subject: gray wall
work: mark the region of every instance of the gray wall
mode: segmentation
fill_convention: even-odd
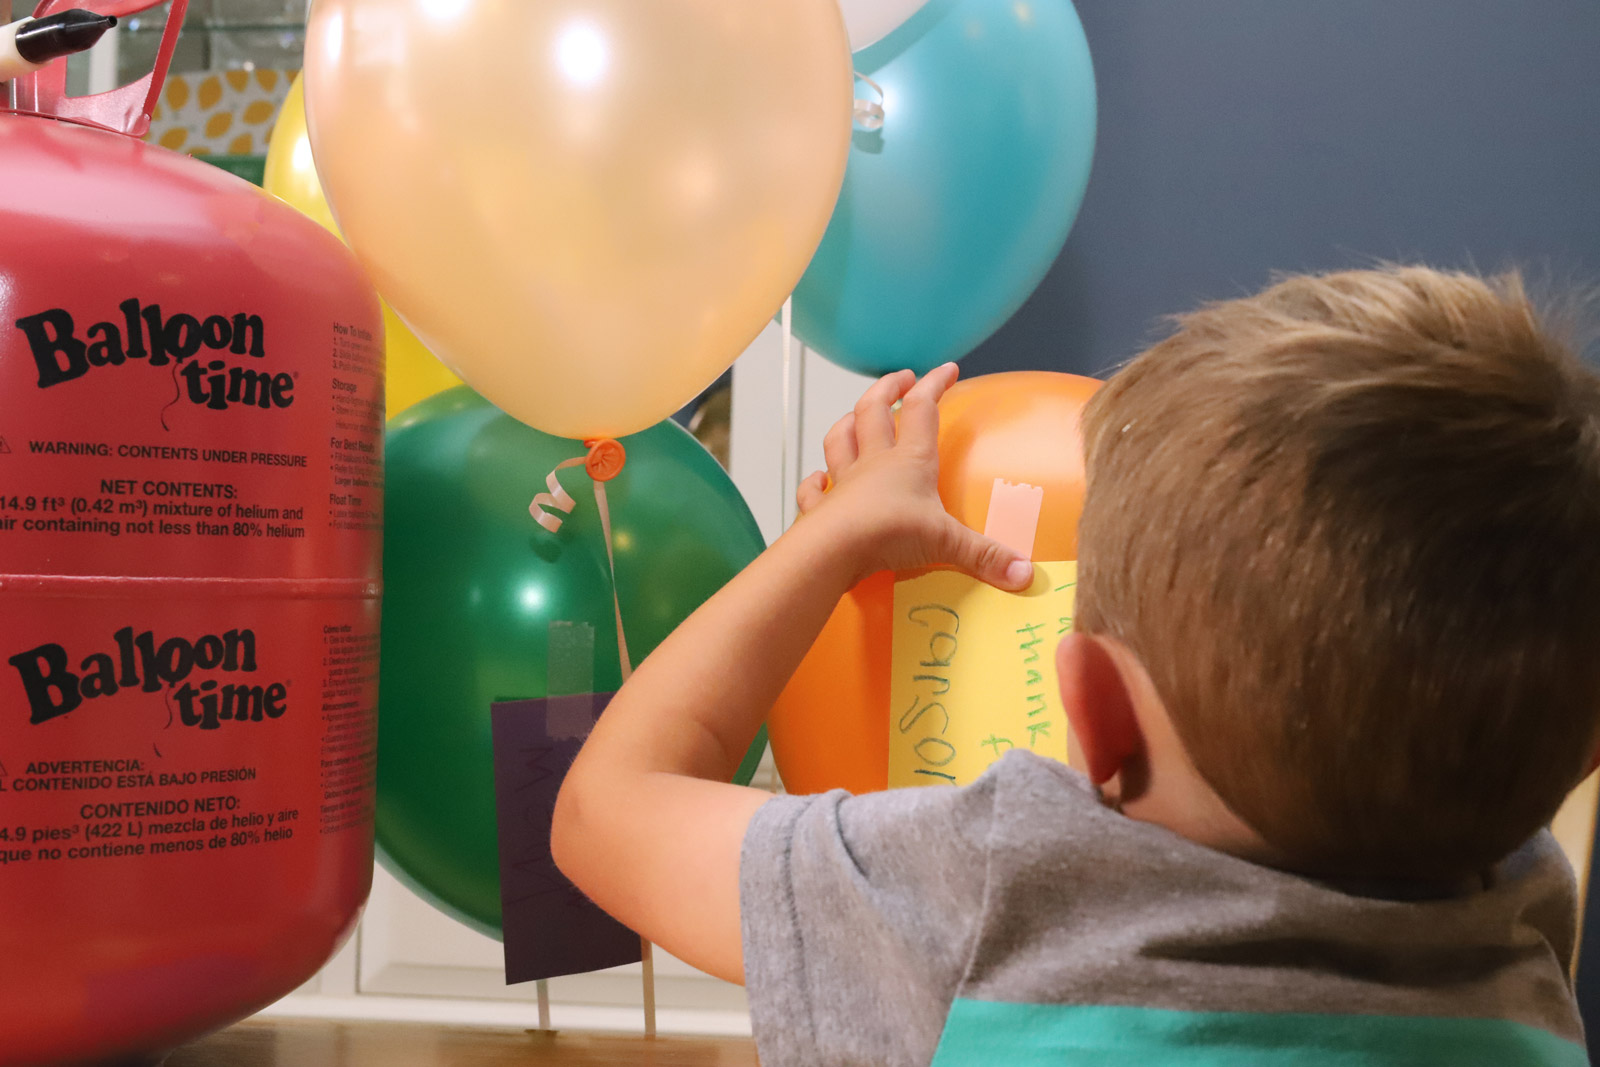
[[[1514,261],[1563,276],[1600,280],[1600,0],[1076,0],[1095,58],[1101,110],[1098,158],[1078,223],[1050,274],[1016,316],[963,363],[967,375],[1027,367],[1097,373],[1137,352],[1166,313],[1260,288],[1274,271],[1368,265],[1382,258],[1495,268]]]

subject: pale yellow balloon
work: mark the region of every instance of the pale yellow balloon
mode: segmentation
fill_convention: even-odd
[[[302,81],[296,77],[270,137],[262,186],[333,232],[340,233],[326,201],[313,163],[310,143],[307,136]],[[385,302],[382,307],[385,327],[386,413],[389,418],[431,395],[461,383],[460,379],[434,357]]]
[[[435,357],[403,322],[388,303],[384,301],[382,309],[386,335],[386,417],[391,418],[417,403],[447,389],[462,384],[462,380]]]
[[[846,31],[833,0],[319,0],[307,27],[306,74],[310,134],[325,191],[342,228],[378,288],[430,348],[491,402],[539,430],[568,437],[615,436],[647,428],[696,396],[748,345],[798,281],[824,232],[841,185],[851,129],[852,77]]]

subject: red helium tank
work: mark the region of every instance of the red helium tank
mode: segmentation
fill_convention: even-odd
[[[0,113],[0,962],[0,1065],[157,1059],[167,1050],[261,1008],[312,976],[350,932],[370,887],[382,493],[382,329],[379,303],[349,251],[316,223],[237,178],[203,163],[82,122]],[[160,81],[139,86],[146,114]],[[23,98],[41,111],[52,102],[42,91]]]

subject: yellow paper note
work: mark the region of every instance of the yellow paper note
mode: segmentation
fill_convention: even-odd
[[[1054,659],[1057,642],[1072,627],[1077,573],[1076,561],[1035,562],[1033,584],[1024,593],[1006,593],[957,572],[939,571],[895,583],[891,662],[888,783],[889,787],[971,782],[1009,749],[1022,748],[1067,762],[1067,724],[1061,702]]]

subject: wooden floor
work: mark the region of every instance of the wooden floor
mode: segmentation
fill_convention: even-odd
[[[747,1038],[624,1037],[562,1032],[555,1033],[388,1023],[353,1023],[312,1020],[259,1019],[243,1022],[171,1054],[164,1067],[489,1067],[635,1067],[758,1067],[754,1044]]]

